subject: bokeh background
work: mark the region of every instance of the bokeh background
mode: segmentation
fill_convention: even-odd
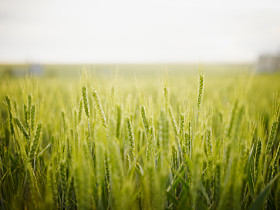
[[[192,70],[200,63],[204,63],[208,69],[221,69],[228,71],[233,69],[263,72],[274,72],[280,70],[280,0],[253,0],[245,1],[239,0],[233,1],[211,0],[190,1],[170,0],[124,0],[118,1],[112,0],[76,1],[72,0],[48,1],[24,0],[0,0],[0,64],[1,74],[17,76],[25,75],[26,71],[38,75],[55,75],[66,74],[70,76],[81,70],[81,65],[88,65],[88,69],[107,71],[112,69],[149,71],[167,68],[172,71],[181,70],[185,71]]]

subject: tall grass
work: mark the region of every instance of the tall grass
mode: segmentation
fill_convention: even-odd
[[[250,84],[246,84],[232,76],[211,76],[201,71],[197,82],[197,76],[184,77],[170,74],[167,85],[167,76],[163,82],[157,77],[152,80],[148,77],[137,80],[137,88],[128,78],[121,76],[113,82],[100,76],[82,76],[80,85],[78,81],[71,82],[56,80],[40,79],[40,84],[33,78],[4,81],[0,93],[1,100],[0,155],[0,209],[7,209],[230,209],[280,209],[280,192],[279,165],[280,157],[279,112],[280,100],[276,93],[280,91],[279,75],[274,77],[253,75]]]

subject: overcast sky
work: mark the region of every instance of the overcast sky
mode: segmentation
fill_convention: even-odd
[[[193,0],[141,0],[137,1],[133,0],[122,1],[114,0],[75,0],[0,0],[0,62],[25,62],[86,63],[161,62],[165,63],[172,62],[250,62],[255,60],[260,53],[280,53],[280,0],[233,0],[229,1],[223,0]]]

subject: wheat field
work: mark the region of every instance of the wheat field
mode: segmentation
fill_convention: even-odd
[[[0,209],[188,209],[280,209],[280,167],[280,125],[280,75],[260,75],[244,73],[212,75],[201,70],[193,75],[183,74],[177,75],[170,72],[159,72],[152,75],[139,77],[116,74],[106,77],[85,72],[81,73],[79,79],[47,78],[38,78],[29,76],[25,78],[1,79],[0,102],[1,119],[0,136]]]

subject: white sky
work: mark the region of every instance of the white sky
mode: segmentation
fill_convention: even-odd
[[[260,53],[275,53],[280,52],[280,0],[177,0],[129,0],[125,1],[109,0],[81,0],[77,1],[71,0],[0,0],[0,62],[46,62],[97,63],[108,62],[112,63],[133,62],[197,62],[202,60],[206,62],[241,62],[254,61]]]

